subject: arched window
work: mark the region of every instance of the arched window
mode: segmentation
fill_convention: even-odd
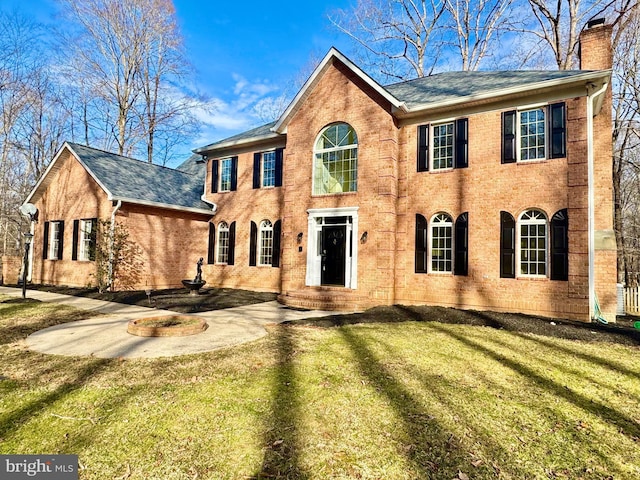
[[[452,272],[452,266],[453,250],[452,246],[453,238],[453,224],[452,217],[444,213],[438,213],[433,218],[430,225],[431,237],[430,248],[431,272]]]
[[[259,239],[260,244],[258,264],[263,266],[272,265],[273,249],[273,228],[272,223],[268,220],[264,220],[260,223],[259,232]]]
[[[547,276],[547,220],[546,216],[542,211],[536,210],[527,210],[519,217],[519,273],[523,276]]]
[[[221,222],[218,227],[217,259],[216,263],[221,264],[227,264],[229,260],[229,225],[225,222]]]
[[[314,195],[330,194],[357,191],[357,160],[358,140],[354,129],[346,123],[338,123],[325,128],[318,137],[314,147],[314,160],[313,191]]]

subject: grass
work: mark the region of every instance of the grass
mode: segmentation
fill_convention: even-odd
[[[423,322],[353,325],[325,329],[295,326],[271,327],[269,335],[259,341],[206,354],[153,360],[129,360],[50,356],[27,351],[21,337],[49,323],[82,318],[84,312],[33,302],[0,299],[0,437],[0,453],[67,453],[80,455],[80,479],[244,479],[249,478],[334,479],[459,479],[638,478],[640,474],[640,348],[609,343],[588,343],[483,327]]]

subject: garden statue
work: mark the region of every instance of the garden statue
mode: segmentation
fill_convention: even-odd
[[[182,280],[182,284],[189,290],[190,295],[199,295],[199,289],[207,282],[202,279],[202,271],[203,259],[202,257],[198,260],[197,264],[197,272],[195,278],[192,280]]]

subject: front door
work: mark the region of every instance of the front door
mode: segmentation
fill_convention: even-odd
[[[321,285],[328,285],[345,286],[345,270],[346,248],[346,225],[332,225],[322,227],[321,268]]]

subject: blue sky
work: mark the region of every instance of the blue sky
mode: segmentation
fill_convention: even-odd
[[[190,59],[196,69],[196,85],[201,92],[214,99],[217,109],[213,114],[200,116],[204,128],[201,136],[185,149],[198,147],[253,127],[262,123],[251,113],[251,107],[262,98],[279,95],[308,64],[312,57],[321,58],[333,45],[346,53],[346,38],[329,27],[327,13],[337,8],[347,8],[356,0],[331,0],[324,2],[309,0],[281,0],[274,2],[247,0],[240,2],[213,0],[173,0]],[[0,10],[17,10],[44,23],[51,22],[56,9],[56,0],[0,0]]]

